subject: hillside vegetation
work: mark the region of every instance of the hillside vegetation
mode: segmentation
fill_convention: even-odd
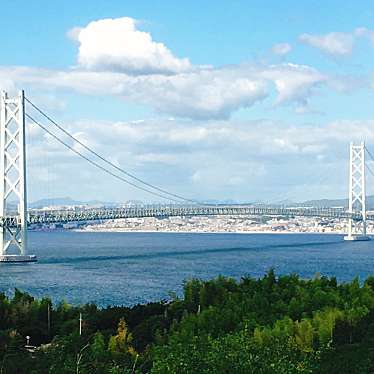
[[[295,275],[276,276],[272,269],[261,279],[244,277],[239,281],[229,278],[221,277],[208,281],[193,279],[184,283],[184,294],[182,298],[131,307],[109,307],[100,309],[94,305],[72,306],[64,302],[54,306],[48,298],[37,300],[17,289],[11,299],[0,293],[0,357],[1,373],[179,373],[254,373],[258,374],[301,373],[374,373],[374,278],[370,277],[362,285],[357,278],[350,283],[338,284],[336,279],[317,276],[311,280],[304,280]],[[30,344],[37,348],[25,348],[26,336],[31,336]],[[79,335],[79,314],[83,316],[82,335]]]

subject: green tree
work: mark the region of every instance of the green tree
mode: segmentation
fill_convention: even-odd
[[[332,341],[334,328],[337,320],[343,318],[343,312],[336,308],[328,308],[321,311],[317,311],[313,319],[313,323],[318,333],[319,342],[323,344],[327,344],[328,342]]]
[[[313,327],[310,321],[305,319],[300,322],[296,321],[295,324],[295,341],[297,345],[301,350],[305,352],[309,352],[313,351],[313,344],[314,332]]]

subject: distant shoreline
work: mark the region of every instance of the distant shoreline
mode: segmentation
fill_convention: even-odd
[[[127,233],[162,233],[179,234],[177,233],[184,234],[216,234],[312,234],[343,235],[347,234],[343,232],[305,232],[283,231],[183,231],[167,230],[169,231],[163,230],[136,230],[114,229],[74,229],[71,231],[78,232],[98,232],[102,233],[106,232]]]

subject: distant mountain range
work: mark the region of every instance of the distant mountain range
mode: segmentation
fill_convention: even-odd
[[[198,201],[202,204],[219,205],[228,205],[243,204],[247,204],[242,202],[238,203],[237,201],[230,199],[220,200],[212,199],[208,199],[206,200]]]
[[[117,203],[109,202],[104,202],[97,200],[83,201],[75,200],[71,198],[67,197],[63,197],[65,198],[53,198],[41,199],[31,203],[29,203],[29,207],[34,209],[38,209],[49,206],[75,206],[79,205],[94,206],[113,206],[118,205]]]
[[[302,207],[300,206],[311,207],[326,207],[330,208],[335,207],[347,207],[348,205],[348,199],[319,199],[314,200],[308,200],[303,202],[299,202],[297,203],[289,201],[284,202],[280,202],[277,204],[288,206],[295,206]],[[369,195],[371,196],[367,196],[366,201],[367,209],[371,209],[370,210],[374,209],[374,195]]]
[[[201,202],[207,204],[226,204],[228,205],[233,204],[250,205],[248,204],[259,205],[265,205],[269,204],[280,205],[290,207],[324,207],[328,208],[337,207],[348,207],[348,199],[316,199],[314,200],[309,200],[301,202],[295,202],[290,200],[286,200],[274,202],[267,203],[258,201],[256,202],[250,202],[246,203],[242,202],[238,202],[233,200],[208,200]],[[374,195],[368,195],[366,201],[367,209],[374,210]]]

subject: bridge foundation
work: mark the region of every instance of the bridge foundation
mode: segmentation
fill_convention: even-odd
[[[370,240],[366,232],[366,190],[365,167],[365,143],[361,142],[359,145],[350,144],[350,160],[349,183],[349,213],[354,213],[356,212],[361,213],[361,219],[356,219],[350,218],[348,224],[348,233],[343,239],[347,241],[365,241]]]
[[[344,235],[344,240],[347,241],[369,241],[371,240],[370,237],[361,235],[346,235],[345,237]]]
[[[26,175],[26,153],[25,130],[25,107],[24,92],[20,91],[18,96],[14,98],[9,98],[5,92],[1,92],[0,105],[0,221],[0,262],[32,262],[36,261],[36,256],[27,254],[27,210]],[[17,216],[16,224],[10,224],[7,218],[11,216]]]

